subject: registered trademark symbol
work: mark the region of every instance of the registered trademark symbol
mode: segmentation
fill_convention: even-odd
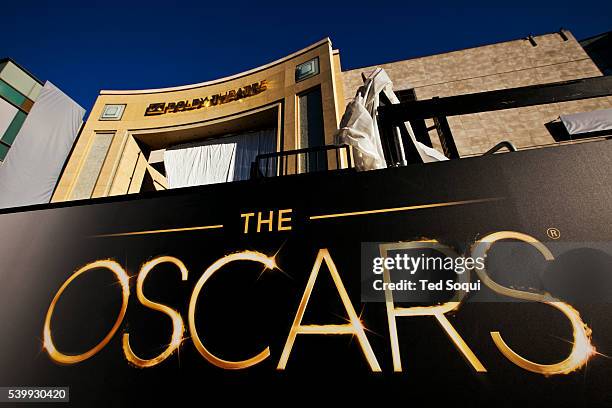
[[[561,235],[559,230],[557,228],[551,227],[552,228],[548,228],[546,232],[548,237],[552,239],[559,239]]]

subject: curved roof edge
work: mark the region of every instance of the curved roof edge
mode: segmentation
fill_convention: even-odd
[[[311,50],[324,44],[327,43],[331,45],[331,41],[329,37],[327,37],[309,46],[291,54],[261,66],[237,74],[209,81],[193,84],[172,87],[164,88],[147,89],[139,90],[101,90],[99,95],[127,95],[140,94],[159,93],[176,91],[187,90],[221,83],[238,78],[264,70],[273,66],[291,59]]]

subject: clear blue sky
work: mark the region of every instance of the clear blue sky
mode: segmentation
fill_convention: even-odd
[[[0,55],[13,58],[41,79],[53,82],[89,111],[100,89],[135,89],[189,84],[226,76],[261,65],[300,49],[327,36],[331,38],[335,48],[340,48],[343,69],[352,68],[519,38],[534,34],[557,31],[561,27],[571,30],[579,40],[612,29],[612,1],[520,0],[507,1],[465,2],[444,0],[406,1],[375,0],[350,2],[289,0],[283,3],[278,2],[217,0],[183,1],[113,1],[38,2],[21,0],[4,2],[0,7]]]

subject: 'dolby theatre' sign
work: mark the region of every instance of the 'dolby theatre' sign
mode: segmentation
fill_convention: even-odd
[[[224,93],[219,93],[201,98],[196,98],[189,100],[185,100],[166,102],[151,103],[146,109],[145,116],[155,116],[170,113],[182,112],[196,110],[225,104],[231,102],[241,100],[261,93],[266,90],[268,85],[266,79],[262,81],[227,91]]]
[[[345,403],[360,403],[363,395],[396,396],[408,403],[415,393],[427,391],[432,407],[442,398],[455,400],[454,406],[482,404],[489,406],[609,406],[612,345],[611,304],[593,295],[610,287],[612,213],[610,209],[612,140],[416,166],[362,172],[334,171],[212,185],[0,212],[0,386],[70,386],[70,401],[86,406],[121,406],[148,396],[192,397],[205,403],[244,395],[256,404],[287,395],[318,399],[325,390]],[[411,301],[385,290],[380,300],[366,296],[365,287],[401,285],[391,267],[416,248],[424,251],[419,258],[424,263],[434,253],[466,268],[458,275],[443,275],[469,289],[477,280],[479,291]],[[384,261],[380,275],[361,275],[362,268],[372,254]],[[571,290],[590,286],[594,292],[577,294]]]

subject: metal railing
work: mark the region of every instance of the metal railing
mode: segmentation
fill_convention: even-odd
[[[397,140],[396,128],[401,127],[406,122],[410,122],[415,130],[422,129],[421,133],[415,134],[416,139],[427,145],[431,145],[426,126],[421,123],[428,119],[433,119],[442,148],[446,156],[450,159],[460,158],[451,129],[446,117],[517,108],[611,96],[612,92],[612,76],[601,76],[560,82],[534,85],[514,88],[428,99],[424,100],[417,100],[385,105],[378,108],[378,123],[384,149],[391,145],[383,140]],[[421,163],[422,160],[409,136],[405,132],[400,135],[407,163]],[[394,157],[396,153],[385,151],[385,157]],[[396,165],[388,160],[388,165]],[[414,126],[416,122],[423,126]]]
[[[293,150],[261,154],[257,156],[251,167],[251,178],[256,178],[282,176],[286,175],[308,173],[342,169],[349,169],[353,168],[353,162],[349,145],[326,145],[320,146]]]
[[[482,153],[483,156],[495,154],[498,151],[504,148],[511,152],[515,152],[518,150],[517,149],[513,143],[509,141],[505,140],[500,142],[483,154]]]

